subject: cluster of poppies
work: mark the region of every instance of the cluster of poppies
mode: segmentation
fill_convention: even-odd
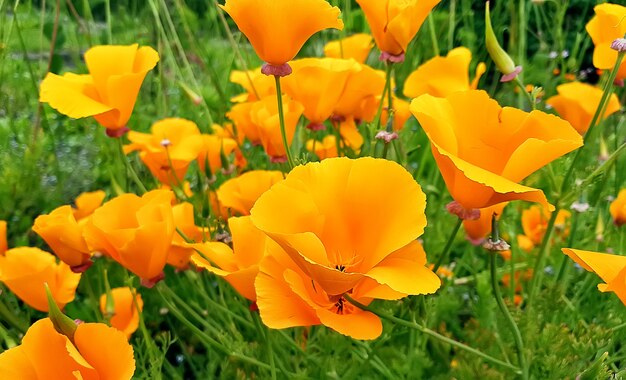
[[[111,138],[128,138],[123,154],[136,153],[162,187],[139,194],[125,193],[106,201],[104,191],[82,194],[73,206],[65,205],[37,218],[33,228],[55,254],[31,247],[7,248],[6,239],[0,239],[0,280],[25,303],[38,310],[50,311],[44,282],[59,308],[72,301],[81,277],[97,257],[115,261],[150,287],[163,279],[166,264],[182,270],[192,266],[222,277],[243,296],[257,305],[263,322],[270,328],[322,325],[357,339],[375,339],[383,332],[379,316],[361,308],[376,299],[395,300],[411,295],[435,293],[442,283],[430,267],[419,239],[426,225],[426,196],[411,174],[401,165],[387,158],[360,157],[364,141],[383,137],[380,143],[390,145],[413,115],[430,141],[432,154],[453,200],[446,208],[462,220],[471,242],[483,242],[491,232],[493,214],[500,214],[508,202],[521,200],[538,203],[522,213],[523,234],[518,237],[519,245],[530,251],[543,240],[552,206],[542,190],[520,184],[526,177],[558,158],[580,147],[604,91],[579,82],[562,85],[548,103],[561,116],[501,106],[477,85],[486,68],[481,62],[470,80],[471,52],[462,46],[427,61],[409,75],[402,92],[410,101],[396,95],[390,72],[403,61],[410,42],[438,0],[358,0],[373,34],[356,34],[325,44],[325,58],[293,59],[310,36],[326,28],[343,29],[339,9],[322,0],[275,0],[271,5],[261,0],[228,0],[221,8],[230,15],[265,64],[261,68],[232,71],[230,80],[245,89],[226,115],[233,123],[210,126],[204,135],[193,121],[174,117],[154,122],[148,134],[130,130],[129,120],[143,80],[160,58],[155,50],[137,46],[95,46],[84,54],[89,74],[47,75],[41,85],[40,100],[70,118],[94,117]],[[132,361],[132,347],[118,336],[129,336],[137,327],[143,303],[135,288],[115,288],[102,295],[100,308],[121,335],[103,324],[80,323],[70,337],[52,326],[55,320],[44,319],[32,324],[21,345],[0,355],[0,373],[46,374],[52,369],[40,367],[34,358],[45,350],[58,352],[60,370],[90,378],[94,372],[109,378],[130,378],[133,366],[110,366],[111,357],[93,351],[109,344]],[[599,69],[611,69],[618,55],[609,45],[626,31],[606,30],[626,15],[626,7],[606,3],[596,7],[596,17],[586,26],[595,44],[594,63]],[[615,291],[626,304],[626,258],[565,248],[564,252],[586,269],[594,271],[608,283],[600,290]],[[299,124],[309,138],[300,144],[317,156],[316,161],[285,169]],[[261,145],[274,170],[256,170],[254,162],[246,157],[248,144]],[[190,201],[196,191],[206,201],[217,224],[197,223],[198,210]],[[626,189],[610,207],[616,226],[626,223]],[[375,41],[387,71],[366,65]],[[559,211],[555,224],[561,238],[567,236],[567,211]],[[603,118],[619,110],[619,100],[612,94]],[[206,180],[189,186],[191,166]],[[0,236],[6,234],[6,223],[0,223]],[[626,76],[623,63],[617,79]]]

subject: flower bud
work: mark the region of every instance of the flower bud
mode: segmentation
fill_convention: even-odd
[[[44,283],[48,304],[49,310],[48,312],[50,320],[51,320],[56,331],[63,335],[67,336],[70,341],[74,342],[74,335],[77,328],[77,324],[69,317],[62,313],[53,297],[49,287],[47,283]]]
[[[490,16],[489,1],[486,2],[485,25],[485,39],[488,52],[498,69],[503,75],[500,82],[507,82],[513,80],[522,70],[522,66],[516,66],[512,59],[500,45],[498,42],[492,27]]]

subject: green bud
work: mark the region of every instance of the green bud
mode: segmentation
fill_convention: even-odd
[[[56,302],[53,298],[49,287],[47,283],[44,283],[48,304],[49,308],[48,315],[53,324],[54,327],[57,332],[66,336],[67,336],[72,343],[74,342],[74,335],[77,328],[77,324],[70,318],[61,312]]]
[[[512,81],[521,71],[521,66],[516,66],[513,60],[499,44],[492,27],[489,6],[489,1],[486,2],[485,21],[485,33],[486,47],[490,56],[498,69],[504,75],[501,80],[501,82]]]

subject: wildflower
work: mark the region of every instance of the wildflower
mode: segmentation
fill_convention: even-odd
[[[7,235],[7,222],[3,220],[0,220],[0,256],[4,255],[8,248]]]
[[[425,93],[438,97],[445,97],[457,91],[464,91],[477,88],[479,79],[486,70],[485,64],[481,62],[477,66],[474,78],[471,82],[469,76],[469,68],[472,56],[470,50],[464,47],[459,47],[450,51],[446,57],[437,56],[424,63],[409,75],[404,84],[404,95],[410,98],[415,98]]]
[[[410,103],[402,99],[397,98],[393,95],[392,100],[393,112],[392,129],[395,131],[399,131],[403,128],[410,117],[412,116],[410,110]],[[389,112],[388,99],[386,96],[383,102],[383,110],[381,114],[381,125],[386,126],[389,120]],[[380,100],[380,96],[377,99],[378,103]],[[376,109],[380,106],[377,104]]]
[[[479,245],[483,243],[485,239],[490,233],[492,229],[492,216],[494,213],[499,217],[506,206],[509,202],[504,202],[480,210],[480,215],[478,219],[473,220],[464,218],[463,223],[467,239],[474,245]]]
[[[412,101],[411,109],[430,139],[433,154],[452,197],[465,209],[478,209],[513,200],[522,200],[538,202],[550,208],[543,191],[518,184],[524,178],[556,158],[581,146],[582,138],[566,121],[539,111],[526,112],[510,107],[501,108],[495,100],[490,99],[486,92],[473,90],[455,93],[445,98],[438,98],[425,94]]]
[[[5,351],[0,356],[0,377],[7,379],[117,379],[122,380],[131,379],[135,370],[135,361],[132,347],[127,341],[122,333],[113,328],[101,323],[82,323],[77,326],[72,339],[58,332],[49,318],[45,318],[36,322],[28,329],[20,345]]]
[[[602,292],[606,292],[613,291],[626,306],[626,256],[580,250],[568,248],[563,248],[562,252],[568,256],[584,269],[590,272],[593,272],[601,278],[605,283],[599,284],[598,289]]]
[[[328,158],[337,157],[339,156],[337,149],[338,143],[335,135],[330,134],[324,137],[322,141],[318,141],[311,139],[306,142],[306,149],[309,151],[314,153],[321,160]]]
[[[137,43],[129,46],[120,46],[110,45],[93,47],[86,52],[84,57],[89,73],[85,75],[67,73],[61,76],[52,73],[48,73],[41,84],[40,91],[40,102],[47,103],[59,112],[72,118],[94,117],[98,123],[107,129],[107,134],[112,137],[118,137],[127,131],[127,124],[133,109],[142,83],[148,72],[154,68],[159,59],[158,53],[151,48],[146,46],[139,48]]]
[[[243,174],[235,178],[226,181],[217,189],[217,196],[221,207],[228,209],[234,214],[245,215],[249,215],[250,211],[257,200],[261,195],[275,184],[283,179],[283,174],[279,171],[271,171],[255,170]]]
[[[619,194],[617,198],[610,204],[610,208],[609,210],[611,215],[613,219],[614,224],[619,227],[626,224],[626,189],[622,189]]]
[[[541,243],[547,230],[548,222],[551,216],[549,212],[539,205],[534,205],[523,211],[521,219],[524,235],[518,236],[518,244],[523,250],[528,252]],[[559,236],[562,238],[569,236],[569,229],[566,225],[571,213],[565,210],[560,210],[555,221],[555,228]]]
[[[226,115],[233,123],[237,129],[238,133],[246,137],[254,145],[261,145],[261,133],[259,128],[252,120],[251,115],[252,107],[257,102],[251,102],[247,103],[239,103],[234,105]]]
[[[348,80],[342,95],[335,105],[333,112],[334,115],[346,118],[350,117],[361,120],[372,121],[376,115],[378,102],[375,99],[382,94],[385,84],[385,75],[384,71],[374,69],[366,65],[361,65],[361,70],[353,73]],[[372,104],[372,107],[363,107],[364,103]]]
[[[84,271],[90,267],[92,263],[91,259],[91,252],[82,234],[84,224],[79,224],[74,217],[74,212],[70,206],[61,206],[47,215],[43,215],[37,216],[32,230],[42,237],[58,257],[65,263],[71,267],[74,272],[79,273]]]
[[[590,124],[603,95],[603,91],[595,86],[579,82],[572,82],[557,86],[558,95],[552,97],[547,99],[546,103],[553,107],[563,119],[567,120],[580,134],[584,134],[590,126]],[[611,94],[602,119],[606,118],[610,115],[620,110],[620,104],[616,94]]]
[[[97,190],[99,191],[81,193],[75,200],[75,206],[76,206],[73,210],[74,218],[79,222],[84,219],[91,215],[98,207],[100,207],[106,196],[105,192],[101,190]]]
[[[626,33],[626,22],[623,21],[626,16],[626,7],[620,5],[607,3],[594,6],[595,16],[587,23],[586,28],[595,46],[593,54],[593,64],[596,68],[604,70],[609,70],[614,67],[618,56],[618,52],[610,47],[617,39],[623,38]],[[622,79],[626,78],[626,60],[619,67],[616,79]]]
[[[320,130],[325,129],[324,123],[332,114],[335,106],[343,94],[347,82],[352,74],[360,70],[361,66],[353,60],[347,60],[332,58],[308,58],[290,62],[293,69],[293,74],[283,80],[284,92],[294,100],[304,105],[304,115],[310,122],[306,127],[312,130]]]
[[[193,248],[189,247],[185,239],[187,238],[197,242],[204,240],[204,237],[209,235],[209,231],[200,227],[196,226],[194,218],[194,212],[193,205],[187,202],[182,202],[172,207],[173,217],[174,223],[178,230],[184,234],[184,237],[177,232],[173,234],[171,246],[167,254],[167,263],[180,270],[188,269],[190,258],[193,253]]]
[[[139,312],[143,310],[143,301],[141,295],[135,292],[128,287],[115,288],[110,290],[111,301],[107,299],[108,295],[106,293],[101,295],[99,301],[100,309],[104,316],[110,319],[110,325],[116,329],[124,333],[128,340],[137,329],[139,325]],[[108,302],[112,302],[114,306],[113,315],[108,317],[106,308]]]
[[[339,40],[329,41],[324,48],[324,53],[326,57],[346,59],[353,59],[359,63],[364,64],[373,46],[373,40],[371,35],[363,33],[359,33]]]
[[[7,250],[0,258],[0,280],[20,299],[33,308],[44,312],[48,311],[48,303],[44,287],[44,283],[48,284],[54,299],[61,308],[74,299],[76,289],[80,280],[81,275],[72,272],[69,266],[63,262],[57,263],[53,255],[37,248],[25,247],[20,247]]]
[[[282,247],[297,264],[329,295],[339,295],[348,292],[361,282],[371,279],[403,294],[425,294],[434,292],[440,285],[438,277],[425,267],[425,262],[411,245],[422,233],[426,223],[424,212],[425,196],[420,187],[406,170],[394,162],[381,159],[365,158],[353,159],[343,158],[330,158],[317,163],[312,163],[294,168],[284,180],[276,184],[259,198],[251,211],[252,222]],[[382,191],[381,183],[387,189],[393,189],[393,194]]]
[[[151,127],[151,134],[131,131],[127,136],[132,143],[124,147],[125,155],[138,150],[142,161],[150,170],[153,175],[162,183],[170,185],[177,185],[183,181],[189,165],[197,156],[200,149],[200,132],[194,122],[180,118],[168,118],[156,122]]]
[[[276,92],[275,84],[273,78],[263,74],[260,67],[256,69],[246,71],[232,70],[230,74],[230,81],[243,87],[246,91],[246,92],[234,98],[233,101],[238,102],[250,102],[257,101],[264,97],[275,94]]]
[[[226,158],[233,153],[235,154],[235,160],[236,166],[241,167],[247,165],[245,160],[239,151],[237,143],[235,140],[229,138],[225,138],[215,135],[210,135],[202,134],[197,140],[199,147],[195,158],[201,171],[206,172],[206,163],[208,162],[212,173],[214,173],[221,168],[228,167],[229,162],[223,162],[223,158]]]
[[[424,21],[433,8],[441,1],[439,0],[357,0],[364,13],[369,25],[377,46],[381,52],[381,60],[387,60],[393,62],[400,62],[404,60],[404,56],[409,44],[416,34]]]
[[[133,194],[124,194],[109,201],[95,211],[85,227],[84,236],[90,246],[97,250],[105,253],[126,268],[141,278],[145,285],[152,285],[163,277],[162,271],[165,264],[175,228],[173,218],[171,202],[173,198],[172,192],[167,190],[155,190],[145,194],[141,197]]]
[[[226,244],[219,242],[210,242],[192,245],[201,254],[195,253],[191,259],[194,265],[222,277],[227,281],[243,296],[252,301],[256,301],[256,293],[254,287],[255,278],[258,273],[259,263],[265,254],[267,236],[252,224],[249,216],[229,218],[228,223],[232,236],[233,249]]]
[[[338,122],[338,127],[341,138],[342,143],[348,148],[357,153],[359,152],[362,145],[364,141],[363,136],[359,132],[355,122],[354,117],[348,117]]]
[[[284,162],[287,158],[281,135],[277,101],[276,96],[268,96],[253,104],[250,111],[250,117],[252,122],[257,126],[261,142],[267,154],[273,162]],[[287,96],[283,96],[282,99],[284,112],[286,136],[289,145],[293,139],[298,121],[304,110],[302,104],[291,99]]]
[[[329,28],[343,30],[343,21],[338,18],[340,11],[338,7],[332,7],[326,0],[275,0],[270,4],[263,0],[226,0],[226,4],[220,7],[232,17],[239,29],[248,39],[259,57],[267,63],[262,70],[264,74],[281,76],[288,75],[291,71],[287,63],[293,59],[307,40],[316,32]]]

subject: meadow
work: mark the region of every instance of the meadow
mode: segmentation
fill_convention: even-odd
[[[0,379],[354,379],[626,379],[626,157],[625,100],[626,6],[586,0],[479,1],[465,0],[117,0],[0,1]]]

